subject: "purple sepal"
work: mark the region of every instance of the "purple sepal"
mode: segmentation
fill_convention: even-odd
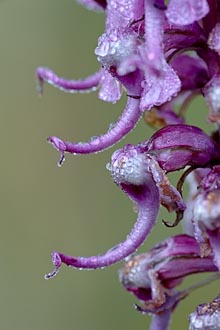
[[[194,126],[177,124],[178,125],[173,125],[167,126],[159,130],[147,141],[146,146],[146,151],[150,154],[154,156],[160,165],[164,170],[168,172],[177,170],[183,168],[188,165],[193,166],[202,166],[208,163],[212,159],[217,158],[217,152],[215,143],[211,139],[210,137],[199,128]]]
[[[164,12],[154,6],[154,0],[145,1],[145,44],[139,47],[140,55],[142,61],[143,69],[145,73],[145,80],[142,84],[143,90],[142,97],[140,105],[141,109],[148,110],[155,106],[159,106],[166,102],[171,100],[172,97],[177,95],[181,87],[181,83],[177,75],[170,65],[166,61],[163,49],[163,30],[165,17]]]
[[[164,51],[165,53],[168,57],[168,59],[172,59],[178,52],[182,53],[184,50],[189,49],[195,47],[197,43],[205,44],[206,38],[204,31],[198,23],[199,22],[195,22],[192,24],[184,26],[176,25],[171,25],[167,22],[165,26],[164,35]]]
[[[146,80],[143,84],[144,89],[142,94],[141,105],[141,109],[146,110],[150,110],[154,106],[159,106],[171,100],[179,92],[181,88],[181,84],[180,80],[174,70],[168,64],[164,62],[161,68],[160,76],[149,74],[148,72]]]
[[[198,89],[203,88],[204,86],[208,81],[209,77],[207,68],[204,62],[198,57],[194,57],[187,55],[184,54],[177,57],[172,61],[172,66],[178,75],[181,81],[181,90],[188,90],[192,91]]]

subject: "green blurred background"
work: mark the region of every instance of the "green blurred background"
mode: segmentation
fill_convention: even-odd
[[[1,197],[0,264],[0,330],[55,330],[148,329],[149,317],[141,315],[135,311],[132,305],[135,301],[134,297],[125,292],[118,281],[117,271],[121,264],[103,270],[89,271],[80,271],[63,266],[57,277],[50,281],[44,280],[43,275],[52,269],[50,253],[53,249],[76,255],[91,255],[103,252],[125,238],[133,224],[136,216],[132,209],[132,204],[113,183],[105,167],[112,153],[118,146],[97,155],[74,157],[68,155],[62,168],[57,168],[58,154],[46,141],[47,136],[56,135],[71,140],[86,140],[91,136],[100,134],[106,130],[109,124],[117,119],[125,104],[125,98],[116,105],[107,104],[97,99],[97,93],[89,94],[66,94],[45,84],[43,99],[37,96],[36,89],[35,69],[40,65],[51,67],[60,75],[70,78],[81,78],[94,72],[98,67],[94,51],[98,37],[104,29],[104,15],[88,11],[71,0],[1,0],[0,5],[0,77],[1,81],[0,98],[1,118],[0,122],[1,146],[1,182],[0,191]],[[188,329],[187,314],[194,309],[197,304],[210,300],[218,293],[218,287],[216,283],[193,294],[179,306],[173,319],[172,329]],[[162,225],[160,215],[157,226],[141,251],[151,247],[154,243],[175,232],[167,229]],[[142,122],[119,146],[127,142],[133,143],[146,139],[152,131]],[[196,124],[198,116],[204,126],[206,110],[203,101],[193,104],[193,111],[190,120]],[[163,217],[167,219],[169,214],[163,212]]]

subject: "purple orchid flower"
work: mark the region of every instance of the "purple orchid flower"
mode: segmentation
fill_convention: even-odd
[[[168,330],[171,317],[173,311],[177,306],[180,300],[186,297],[190,291],[186,289],[180,292],[176,292],[176,288],[184,280],[186,276],[197,273],[206,272],[217,272],[217,268],[214,264],[211,256],[202,258],[201,259],[199,246],[193,237],[185,235],[178,235],[169,238],[153,247],[148,253],[144,253],[136,256],[127,261],[124,266],[119,272],[119,278],[126,290],[132,293],[142,302],[142,306],[136,308],[143,313],[153,315],[150,329],[153,330],[161,329]]]
[[[120,98],[124,89],[127,95],[127,102],[124,110],[115,124],[111,126],[107,132],[86,142],[71,142],[52,136],[47,139],[61,154],[59,165],[63,162],[65,153],[80,154],[97,153],[114,145],[132,131],[143,114],[145,122],[156,128],[160,128],[148,140],[135,145],[129,144],[114,152],[110,162],[107,166],[113,180],[135,205],[138,212],[135,224],[125,240],[103,254],[89,257],[77,257],[64,254],[56,251],[52,253],[52,261],[56,269],[44,277],[48,279],[54,277],[62,264],[77,268],[94,269],[109,266],[126,258],[129,259],[120,272],[120,279],[126,289],[134,294],[143,304],[135,307],[142,313],[150,313],[152,317],[151,330],[168,330],[172,313],[181,300],[187,296],[191,289],[177,291],[176,287],[190,274],[205,272],[218,272],[220,268],[220,139],[219,131],[220,113],[220,0],[115,0],[77,0],[88,9],[103,11],[106,17],[105,31],[99,38],[95,53],[101,69],[82,80],[68,80],[59,76],[50,69],[39,66],[37,73],[39,93],[43,92],[43,83],[46,82],[66,92],[74,93],[98,90],[99,99],[115,104]],[[169,212],[176,212],[176,218],[173,223],[162,221],[168,226],[176,226],[184,216],[184,230],[187,234],[174,236],[157,245],[147,253],[131,257],[146,239],[156,223],[160,205],[164,206]],[[210,136],[198,127],[186,124],[185,113],[191,100],[198,95],[203,95],[208,107],[208,120],[215,125],[216,131]],[[209,310],[208,317],[204,312],[200,307],[190,317],[190,330],[199,329],[199,321],[206,327],[208,322],[214,320],[208,329],[215,329],[215,320],[219,324],[219,314],[216,319]],[[175,188],[169,181],[169,172],[184,170]],[[186,177],[190,188],[188,199],[186,204],[182,196],[182,187]],[[214,308],[212,303],[206,308]],[[219,298],[216,298],[215,303],[219,304]]]
[[[99,97],[106,101],[115,102],[120,98],[121,85],[126,89],[128,97],[128,103],[123,113],[113,128],[103,135],[85,143],[71,143],[52,136],[48,140],[61,154],[61,164],[65,152],[76,154],[86,154],[100,151],[113,145],[121,139],[134,128],[144,110],[148,110],[155,106],[159,106],[167,102],[181,90],[181,81],[172,66],[168,64],[167,59],[171,60],[176,48],[183,50],[193,46],[201,36],[197,33],[198,28],[183,27],[185,35],[189,30],[193,37],[186,37],[185,45],[181,38],[174,40],[170,32],[170,28],[166,30],[167,23],[166,18],[166,7],[163,1],[142,1],[132,0],[126,2],[82,1],[89,8],[99,6],[106,11],[106,31],[99,39],[98,46],[95,51],[102,68],[99,72],[83,80],[77,81],[73,80],[69,81],[59,77],[49,69],[41,67],[36,71],[40,84],[40,91],[42,88],[43,80],[65,91],[72,92],[90,90],[100,86]],[[167,12],[173,7],[172,3],[169,4]],[[202,85],[199,80],[198,85]]]
[[[76,257],[68,256],[58,252],[52,252],[52,260],[55,267],[54,271],[46,276],[47,279],[54,277],[58,271],[62,263],[65,263],[66,265],[78,268],[85,268],[89,269],[102,268],[118,262],[134,252],[144,241],[153,227],[155,223],[159,209],[159,190],[154,182],[152,173],[147,170],[150,165],[151,160],[138,153],[136,148],[128,148],[119,151],[112,156],[111,171],[112,175],[117,182],[128,196],[138,207],[138,218],[131,232],[127,237],[125,241],[121,243],[109,250],[105,254],[89,257]]]
[[[108,266],[121,260],[135,252],[137,248],[141,245],[149,234],[155,223],[159,209],[159,202],[166,207],[168,211],[176,211],[177,215],[177,221],[181,220],[179,214],[182,214],[185,209],[185,204],[179,192],[170,184],[166,173],[178,170],[188,165],[192,166],[195,165],[202,166],[208,163],[215,158],[216,152],[214,142],[201,130],[196,127],[187,125],[172,125],[164,128],[155,133],[148,141],[135,146],[131,145],[127,145],[122,149],[115,152],[112,156],[111,163],[106,166],[111,172],[113,180],[128,196],[138,207],[138,218],[130,234],[128,235],[126,240],[102,255],[89,257],[73,257],[57,252],[52,252],[52,260],[56,270],[46,276],[46,278],[51,278],[56,274],[62,263],[77,268],[100,268]]]
[[[101,1],[83,0],[82,3],[88,8],[105,10],[106,18],[106,27],[105,32],[99,39],[95,52],[102,67],[99,72],[83,80],[66,80],[57,76],[52,70],[42,67],[38,68],[37,73],[41,92],[43,82],[45,81],[65,91],[72,92],[93,90],[100,85],[99,98],[109,102],[116,102],[121,96],[121,86],[125,87],[128,97],[127,106],[119,119],[111,129],[103,135],[84,143],[72,143],[53,136],[47,139],[61,154],[61,165],[65,151],[74,154],[86,154],[101,151],[115,144],[133,129],[137,123],[143,111],[149,110],[154,106],[160,106],[168,102],[184,90],[197,90],[207,84],[210,79],[210,67],[213,75],[213,63],[216,70],[219,66],[219,61],[213,54],[217,48],[216,34],[215,30],[211,31],[213,36],[209,41],[214,49],[204,52],[204,46],[208,38],[196,21],[208,15],[209,7],[205,0],[197,2],[188,0],[184,8],[184,16],[182,15],[183,5],[177,5],[176,1],[170,1],[167,8],[164,1],[142,0],[130,0],[125,3],[121,1]],[[180,53],[194,48],[198,50],[196,59],[187,55],[176,56]],[[187,74],[181,70],[185,65],[189,70]],[[190,75],[192,76],[191,82],[187,81]]]

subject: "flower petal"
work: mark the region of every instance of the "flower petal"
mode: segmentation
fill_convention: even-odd
[[[133,228],[130,233],[126,238],[126,240],[109,250],[105,253],[100,255],[89,257],[74,257],[57,252],[53,252],[52,256],[52,260],[56,270],[45,276],[48,279],[56,275],[62,263],[77,268],[95,269],[108,266],[120,261],[136,251],[136,250],[144,241],[149,234],[155,223],[159,209],[159,194],[158,189],[153,180],[152,175],[148,172],[144,172],[145,167],[148,166],[147,160],[141,155],[137,155],[134,150],[129,150],[125,149],[113,156],[111,171],[116,182],[132,201],[136,203],[138,207],[138,218]],[[133,176],[131,170],[133,168]]]
[[[88,77],[81,80],[68,80],[64,78],[60,77],[50,69],[48,68],[43,67],[39,67],[36,72],[38,81],[39,82],[38,89],[40,94],[42,94],[43,84],[45,81],[51,85],[63,91],[72,93],[79,92],[84,92],[93,91],[99,85],[103,72],[103,70],[101,70]]]

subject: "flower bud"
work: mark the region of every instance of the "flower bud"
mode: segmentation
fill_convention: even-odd
[[[193,126],[181,124],[175,125],[170,125],[163,128],[157,131],[149,140],[146,145],[146,148],[149,154],[154,155],[156,159],[162,168],[167,172],[181,169],[188,165],[191,166],[202,166],[208,163],[211,159],[216,157],[216,148],[214,143],[208,135],[203,132],[200,128]]]

